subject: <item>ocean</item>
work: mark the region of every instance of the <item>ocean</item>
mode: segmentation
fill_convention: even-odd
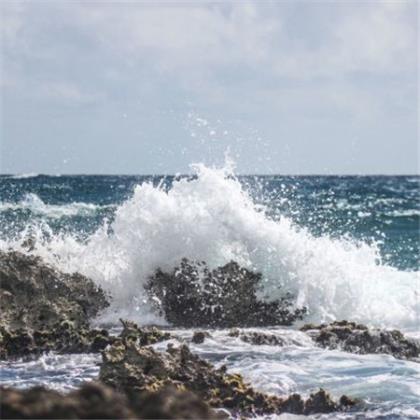
[[[106,175],[50,176],[33,174],[0,176],[0,249],[16,249],[42,256],[48,262],[66,272],[78,271],[93,279],[113,297],[111,307],[94,322],[117,328],[119,317],[128,318],[143,324],[166,324],[146,302],[143,284],[156,269],[171,270],[184,257],[216,267],[235,259],[242,266],[262,273],[261,298],[271,300],[291,293],[297,305],[309,309],[304,322],[323,322],[346,319],[384,328],[396,328],[411,336],[420,337],[419,266],[420,200],[418,176],[237,176],[228,168],[216,169],[197,164],[189,176],[122,176]],[[336,396],[343,394],[364,399],[368,410],[358,413],[364,418],[420,418],[420,364],[383,355],[360,355],[320,349],[303,333],[298,330],[299,324],[292,327],[261,328],[282,336],[287,341],[284,347],[256,346],[228,336],[228,330],[211,331],[212,338],[199,345],[191,344],[191,349],[217,365],[226,364],[230,371],[240,373],[258,389],[282,395],[294,392],[306,394],[322,386]],[[33,361],[1,362],[0,383],[23,387],[41,383],[60,390],[71,389],[85,380],[93,379],[98,373],[99,355],[67,355],[47,354]],[[180,336],[191,337],[191,330],[176,330]]]

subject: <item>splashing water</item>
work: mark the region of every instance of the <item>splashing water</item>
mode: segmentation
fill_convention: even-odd
[[[267,215],[265,206],[255,204],[233,173],[233,164],[229,163],[224,169],[212,169],[199,164],[192,166],[195,176],[175,179],[169,191],[163,185],[155,186],[150,181],[135,187],[133,196],[117,208],[113,222],[106,223],[83,243],[70,234],[51,234],[46,242],[40,229],[36,234],[37,247],[33,252],[65,271],[79,271],[93,279],[113,295],[113,303],[107,319],[115,320],[120,316],[128,316],[143,322],[150,321],[154,316],[146,301],[143,285],[158,267],[169,271],[184,257],[194,260],[206,261],[211,268],[234,260],[244,267],[263,273],[264,281],[260,296],[267,299],[279,298],[287,292],[294,294],[297,306],[306,306],[310,312],[306,321],[318,322],[339,319],[348,319],[379,326],[396,327],[408,330],[418,328],[420,307],[418,296],[419,278],[417,272],[405,272],[383,264],[377,246],[342,238],[336,239],[326,236],[314,237],[306,229],[298,228],[287,216],[274,220]],[[11,241],[1,241],[0,248],[11,246]],[[12,247],[20,247],[16,240]]]

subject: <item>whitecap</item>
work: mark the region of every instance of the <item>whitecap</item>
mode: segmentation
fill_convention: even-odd
[[[0,212],[9,211],[29,210],[34,214],[56,219],[58,218],[79,215],[93,214],[99,209],[114,207],[113,205],[103,205],[103,206],[91,203],[79,202],[75,202],[67,204],[46,204],[37,194],[31,193],[27,193],[21,201],[17,202],[0,202]]]
[[[264,279],[261,298],[272,299],[281,297],[287,292],[295,295],[297,306],[306,306],[309,310],[307,321],[320,322],[338,319],[348,319],[378,326],[418,329],[420,318],[420,305],[417,293],[419,289],[419,277],[417,272],[405,272],[383,264],[377,245],[353,241],[347,238],[333,239],[328,236],[315,237],[304,229],[299,229],[286,216],[273,221],[266,214],[263,207],[256,205],[229,169],[213,169],[200,165],[193,165],[195,177],[176,179],[169,191],[147,182],[137,186],[132,197],[117,208],[112,225],[105,225],[92,235],[87,242],[82,243],[70,235],[54,236],[42,246],[39,239],[35,252],[65,271],[79,271],[92,278],[113,295],[113,303],[108,316],[116,321],[123,310],[124,315],[139,320],[150,319],[153,310],[148,306],[143,286],[149,277],[158,267],[169,271],[185,257],[193,260],[206,261],[211,268],[235,260],[241,265],[262,273]]]

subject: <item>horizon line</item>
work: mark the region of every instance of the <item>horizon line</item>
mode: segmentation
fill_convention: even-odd
[[[186,173],[182,174],[176,173],[155,173],[157,174],[147,173],[142,174],[140,173],[64,173],[49,173],[24,172],[20,173],[0,173],[0,177],[9,176],[21,176],[23,180],[25,176],[28,178],[42,176],[58,177],[65,176],[121,176],[126,177],[141,176],[166,177],[164,176],[179,177],[185,177],[194,176],[197,174],[191,173]],[[266,173],[235,173],[234,175],[239,177],[246,176],[258,176],[267,177],[271,176],[294,177],[370,177],[390,176],[403,177],[420,177],[420,173],[370,173],[363,174],[361,173],[349,173],[341,174],[337,173],[329,174],[320,174],[314,173],[302,174],[280,173],[274,173],[270,174]]]

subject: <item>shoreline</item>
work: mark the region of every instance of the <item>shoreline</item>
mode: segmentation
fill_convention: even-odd
[[[179,323],[172,328],[190,326],[190,310],[186,312],[186,298],[196,317],[190,339],[186,341],[170,332],[154,327],[138,327],[135,323],[122,320],[122,331],[116,335],[105,329],[92,329],[89,322],[109,304],[109,298],[88,279],[77,274],[71,275],[63,274],[43,263],[41,259],[10,251],[0,254],[0,266],[2,301],[6,306],[1,319],[0,355],[5,361],[23,357],[33,358],[52,351],[64,355],[90,352],[102,354],[99,376],[91,385],[82,385],[66,396],[46,390],[32,389],[24,391],[2,387],[2,409],[8,419],[25,415],[23,410],[30,410],[33,417],[41,408],[23,403],[33,392],[41,392],[44,398],[55,400],[58,407],[67,406],[70,398],[74,413],[87,416],[92,412],[81,408],[81,395],[97,394],[107,401],[119,401],[121,418],[144,418],[145,412],[135,401],[142,400],[144,407],[157,398],[161,401],[184,400],[200,411],[194,414],[204,418],[219,418],[221,414],[233,416],[243,415],[248,416],[286,413],[307,414],[363,409],[365,402],[344,395],[335,401],[324,389],[315,390],[305,399],[301,395],[277,396],[256,391],[240,375],[227,372],[223,366],[217,368],[191,352],[189,345],[205,343],[213,337],[206,329],[210,326],[215,333],[225,327],[228,337],[256,346],[272,346],[280,348],[286,344],[284,337],[265,331],[259,331],[254,328],[265,325],[264,318],[254,317],[260,313],[267,316],[268,309],[255,301],[255,290],[248,286],[241,291],[236,287],[238,278],[244,285],[249,280],[255,287],[261,277],[234,265],[226,266],[208,274],[208,284],[212,285],[211,292],[192,295],[194,264],[185,260],[182,267],[165,274],[158,271],[150,289],[153,296],[164,290],[160,295],[161,309],[165,316]],[[300,329],[316,346],[362,354],[390,354],[400,359],[419,361],[420,345],[417,341],[408,339],[398,331],[375,330],[356,323],[343,321],[324,325],[306,325]],[[252,311],[239,322],[228,290],[234,290],[239,297],[238,306],[245,299],[250,299]],[[279,325],[290,325],[296,320],[285,316],[289,303],[285,301],[278,308],[271,306],[271,316],[279,310],[277,321]],[[21,311],[26,309],[25,293],[31,298],[31,317],[24,318]],[[168,343],[166,350],[154,350],[154,344]],[[210,304],[220,306],[220,311],[206,312]],[[10,290],[19,279],[19,292]],[[184,288],[184,294],[170,288],[174,286]],[[223,278],[221,283],[214,283],[215,278]],[[298,318],[304,318],[304,311],[298,313]],[[57,414],[44,412],[45,416],[57,415]],[[47,303],[44,297],[51,293]],[[199,316],[201,306],[205,312]],[[135,389],[137,397],[131,397]],[[196,303],[191,302],[193,295]],[[176,296],[176,305],[172,300]]]

